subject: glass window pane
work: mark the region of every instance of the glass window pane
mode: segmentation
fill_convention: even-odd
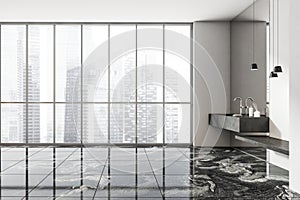
[[[40,101],[45,102],[49,102],[53,101],[53,25],[30,25],[28,28],[29,33],[28,40],[28,100],[38,102]]]
[[[2,25],[1,28],[1,90],[1,100],[8,102],[26,102],[26,29],[25,25]]]
[[[28,107],[28,142],[31,143],[52,143],[53,141],[53,105],[51,104],[29,104]]]
[[[54,36],[54,25],[28,25],[28,72],[26,72],[26,25],[1,25],[1,82],[2,86],[1,93],[2,102],[21,102],[25,104],[2,104],[1,111],[2,122],[1,123],[1,142],[26,142],[26,131],[28,127],[28,143],[52,143],[54,138],[53,133],[53,103],[36,104],[31,102],[53,102],[55,94],[56,107],[55,117],[56,143],[107,143],[109,139],[111,143],[163,143],[163,128],[165,124],[165,143],[190,143],[190,104],[165,104],[165,121],[163,122],[163,90],[165,87],[165,102],[190,102],[190,56],[191,52],[190,43],[191,25],[165,25],[165,33],[162,25],[137,25],[133,24],[113,25],[82,25],[83,30],[81,39],[81,25],[60,25],[55,25],[56,36],[55,45],[55,70],[57,74],[53,74],[54,70]],[[28,88],[28,126],[26,129],[26,92]],[[53,94],[53,85],[54,76],[57,93]],[[108,135],[108,117],[110,117],[110,139]],[[83,104],[81,113],[81,100],[92,103]],[[26,75],[28,75],[28,86],[26,89]],[[147,102],[160,102],[156,104],[147,104]],[[83,86],[81,95],[81,74]],[[81,124],[83,127],[82,131],[83,138],[81,138]],[[114,104],[102,104],[110,101]],[[95,105],[91,102],[103,102]],[[108,72],[108,61],[111,67]],[[141,103],[135,105],[136,100]],[[165,60],[165,68],[162,67]]]
[[[138,82],[137,85],[138,101],[145,102],[163,102],[163,29],[162,24],[158,26],[138,26],[137,33],[137,45],[138,49],[137,56],[137,67],[138,65],[137,78]]]
[[[99,104],[84,104],[83,107],[83,142],[88,143],[107,143],[108,141],[108,106],[106,103],[105,105]]]
[[[135,77],[136,59],[136,51],[135,53],[136,45],[136,38],[135,25],[112,25],[110,29],[111,36],[110,41],[110,60],[111,64],[110,69],[110,96],[112,102],[129,102],[135,101],[136,75]]]
[[[138,104],[137,117],[137,125],[138,143],[162,143],[163,141],[163,108],[162,104]]]
[[[83,101],[88,102],[108,102],[108,25],[84,25],[83,28]]]
[[[6,143],[21,143],[25,142],[26,128],[26,114],[25,116],[26,109],[26,105],[24,104],[2,104],[1,107],[1,142]]]
[[[76,102],[80,101],[80,97],[81,67],[81,39],[80,37],[81,29],[79,25],[57,25],[56,28],[56,89],[56,102]]]
[[[179,25],[174,25],[172,26],[166,26],[165,29],[165,62],[165,94],[166,102],[190,102],[190,26],[186,25],[181,26]]]
[[[166,143],[189,143],[190,141],[190,105],[188,104],[169,104],[165,105],[165,131]]]
[[[79,104],[56,104],[56,134],[56,142],[59,143],[77,143],[81,142],[81,137],[80,139],[81,133],[81,116],[80,118],[81,112],[81,105]]]
[[[176,55],[170,53],[166,53],[165,56],[166,63],[165,72],[165,101],[168,102],[190,102],[190,64],[186,61]]]
[[[110,116],[110,124],[111,122],[110,129],[110,142],[113,143],[135,143],[135,108],[136,104],[113,104],[111,105]]]
[[[190,38],[191,34],[191,26],[189,25],[167,25],[165,26],[166,34],[170,34],[168,33],[169,31],[174,32],[188,38]],[[171,45],[172,43],[171,41],[166,38],[166,42],[169,42],[168,45]],[[178,45],[177,44],[173,42],[173,46],[174,45]],[[189,51],[191,50],[189,49],[185,49]],[[188,44],[187,44],[188,46],[190,45]]]

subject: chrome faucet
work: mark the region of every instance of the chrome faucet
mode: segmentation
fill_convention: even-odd
[[[241,97],[236,97],[232,100],[236,101],[239,100],[240,104],[239,108],[240,106],[239,110],[240,108],[240,113],[237,115],[235,116],[242,116],[243,112],[243,108],[245,108],[243,105],[243,101]]]
[[[252,103],[253,104],[255,104],[255,102],[253,98],[251,97],[247,97],[245,101],[245,106],[246,114],[250,113],[249,112],[249,108],[248,103],[249,99]]]

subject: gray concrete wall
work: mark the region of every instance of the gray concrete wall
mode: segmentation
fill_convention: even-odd
[[[235,22],[231,22],[231,56],[230,89],[231,95],[230,99],[231,109],[231,113],[239,113],[239,102],[234,102],[232,98],[239,96],[243,98],[243,102],[248,97],[253,97],[256,102],[261,113],[263,113],[266,105],[266,81],[267,77],[266,70],[266,62],[267,58],[266,51],[266,22],[255,22],[255,43],[254,47],[255,53],[255,57],[254,62],[258,63],[259,70],[255,71],[251,71],[251,65],[253,62],[253,22],[245,22],[237,21]],[[233,137],[231,137],[231,146],[254,146],[250,144],[243,142],[237,140]]]
[[[194,120],[194,146],[230,146],[230,134],[222,133],[221,129],[214,128],[208,125],[208,113],[225,113],[230,111],[230,51],[230,22],[194,22],[194,39],[196,43],[194,46]]]
[[[232,98],[239,96],[244,100],[248,97],[253,97],[257,104],[260,111],[263,112],[266,105],[266,37],[266,22],[255,22],[255,43],[254,47],[255,57],[253,62],[253,23],[251,22],[231,22],[231,73],[230,71],[231,80],[230,86],[231,96],[230,100],[231,104],[231,112],[235,113],[239,113],[239,102],[234,102]],[[251,64],[254,62],[258,64],[259,69],[256,71],[251,71]]]

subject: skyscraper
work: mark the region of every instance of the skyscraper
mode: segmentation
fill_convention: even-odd
[[[16,46],[17,54],[16,52],[17,58],[17,89],[18,87],[17,95],[17,99],[19,99],[24,102],[26,101],[26,78],[25,57],[25,48],[26,44],[24,38],[24,27],[18,27],[16,28],[17,48]],[[25,142],[26,138],[26,106],[27,105],[23,104],[21,105],[22,109],[22,115],[18,116],[20,121],[18,129],[23,130],[21,131],[22,135],[18,136],[21,137],[16,141]],[[12,138],[11,135],[14,135],[14,132],[10,132],[10,139],[12,139]],[[14,140],[16,140],[17,139],[13,139]]]
[[[65,107],[65,120],[64,118],[65,123],[64,130],[64,141],[69,143],[72,142],[77,143],[75,142],[80,142],[81,138],[80,137],[81,133],[80,135],[81,128],[80,130],[81,118],[81,105],[75,102],[79,102],[81,101],[80,96],[80,83],[79,79],[80,75],[80,67],[75,67],[73,68],[72,68],[67,71],[66,90],[66,101],[71,103],[66,104]]]
[[[112,64],[111,71],[111,81],[113,79],[115,88],[111,88],[111,97],[112,101],[122,101],[124,102],[135,101],[135,89],[133,92],[130,88],[135,87],[135,78],[133,69],[135,68],[135,57],[131,54],[123,56],[116,62]],[[110,139],[111,143],[135,143],[135,104],[112,104],[111,109],[111,118],[110,135]],[[119,80],[117,82],[114,80]]]
[[[29,62],[27,74],[28,78],[28,101],[40,102],[40,66],[40,31],[38,27],[32,25],[29,32],[29,44],[30,42],[29,49],[28,60]],[[28,104],[28,142],[33,143],[40,143],[40,104]],[[26,96],[26,89],[23,89],[24,96]],[[26,72],[24,71],[22,75],[26,77]],[[23,131],[24,135],[27,131]],[[24,104],[24,109],[27,109]],[[23,136],[24,140],[27,137]],[[26,83],[23,85],[26,86]],[[24,110],[25,114],[26,110]]]

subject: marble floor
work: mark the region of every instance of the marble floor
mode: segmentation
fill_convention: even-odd
[[[266,154],[265,150],[261,148],[246,148],[242,149],[222,148],[203,148],[199,149],[181,148],[161,148],[157,147],[149,148],[87,147],[83,148],[73,147],[64,148],[52,147],[35,148],[15,147],[1,147],[1,160],[0,193],[1,199],[119,199],[253,199],[298,199],[298,195],[288,190],[288,172],[265,162]]]

